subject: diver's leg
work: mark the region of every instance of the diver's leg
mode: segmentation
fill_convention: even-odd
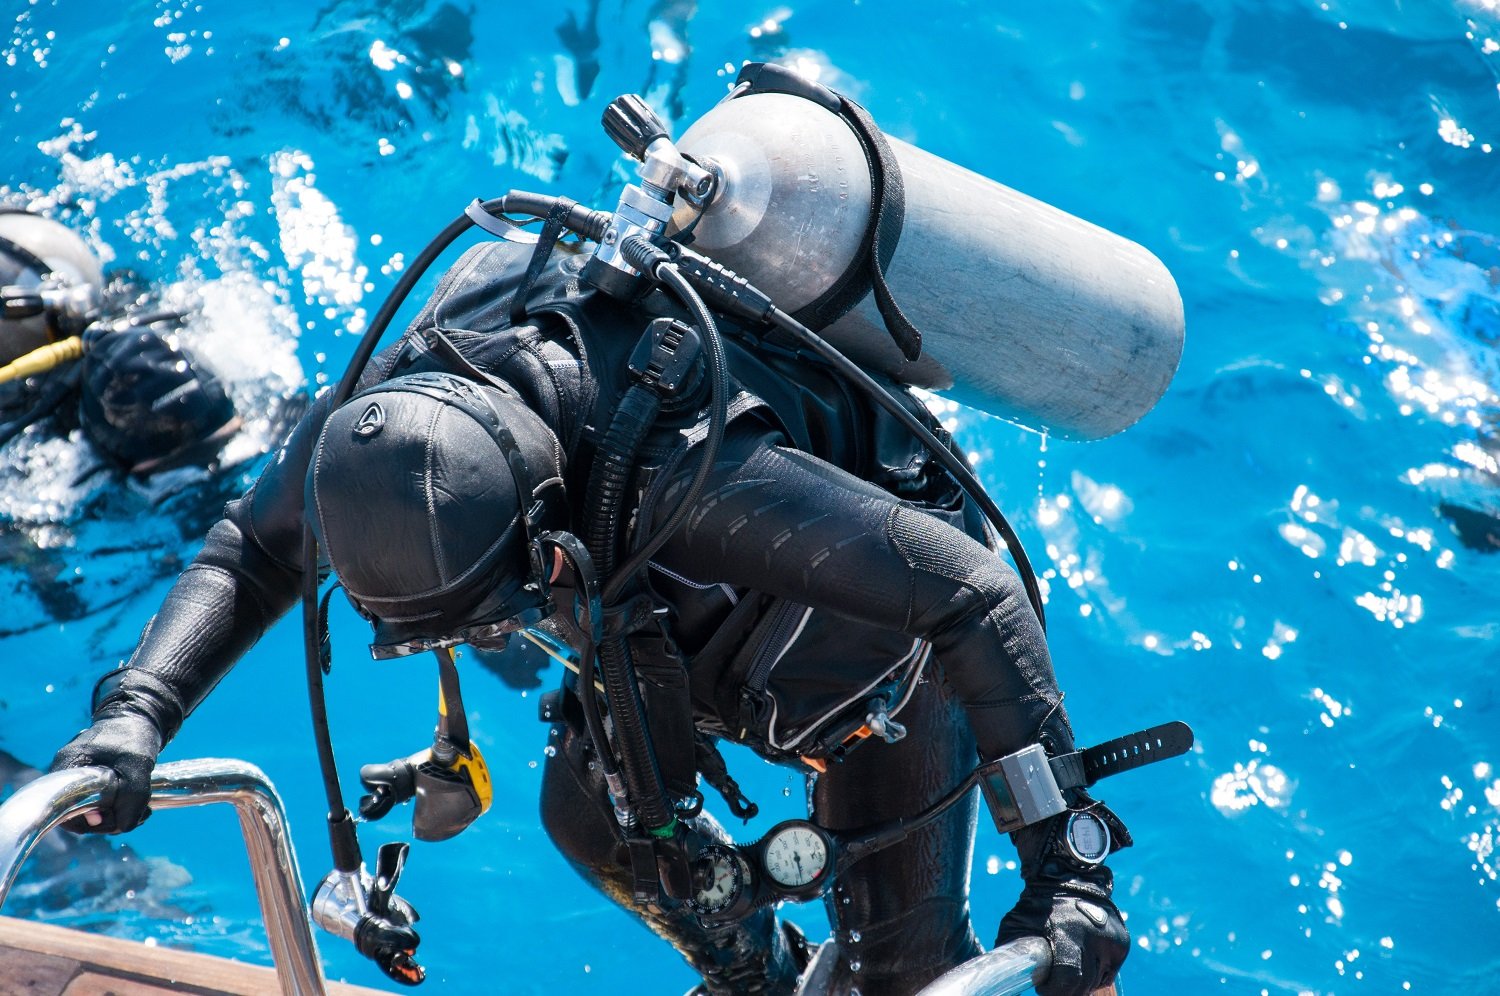
[[[630,871],[602,776],[593,760],[593,750],[579,723],[563,722],[553,725],[548,744],[556,748],[546,759],[541,798],[542,824],[557,847],[578,872],[612,900],[641,918],[650,928],[673,945],[704,978],[704,990],[713,996],[738,996],[744,994],[779,996],[793,992],[798,972],[797,962],[771,910],[763,909],[741,923],[706,929],[685,905],[668,911],[643,907],[634,901]],[[699,819],[698,830],[709,835],[723,834],[711,820]],[[568,694],[566,707],[576,720],[579,715],[577,700]]]
[[[951,967],[981,952],[969,920],[968,889],[977,803],[973,793],[938,820],[901,842],[859,861],[836,884],[825,899],[849,979],[839,989],[865,996],[908,996]],[[851,829],[917,813],[952,790],[977,764],[976,748],[961,711],[938,679],[920,682],[899,720],[907,726],[908,735],[896,744],[868,743],[818,777],[812,795],[817,822],[832,829]]]

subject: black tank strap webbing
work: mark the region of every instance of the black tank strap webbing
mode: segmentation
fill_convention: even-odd
[[[0,252],[12,257],[26,268],[36,271],[39,278],[44,278],[52,272],[51,267],[43,260],[29,250],[4,236],[0,236]]]
[[[847,98],[842,98],[842,116],[853,126],[868,154],[872,149],[876,155],[870,161],[872,176],[872,218],[868,236],[870,247],[869,277],[878,308],[891,335],[907,360],[915,361],[921,353],[921,333],[900,309],[893,297],[885,275],[904,226],[905,210],[904,180],[899,165],[883,134],[865,109]]]
[[[663,782],[674,801],[691,796],[696,792],[696,759],[693,716],[686,665],[673,642],[656,626],[652,625],[628,638],[642,690],[651,742],[655,748]]]
[[[566,229],[564,222],[577,202],[567,198],[559,198],[552,206],[538,235],[538,241],[533,251],[526,271],[514,292],[511,303],[511,321],[514,326],[524,324],[527,316],[526,302],[534,285],[549,261],[553,248]]]
[[[904,227],[905,209],[904,183],[900,167],[884,135],[864,108],[850,99],[782,67],[768,64],[750,64],[741,69],[733,97],[756,93],[784,93],[808,99],[840,116],[852,130],[863,148],[871,180],[871,213],[861,245],[848,267],[823,294],[793,314],[796,321],[820,331],[852,310],[866,295],[872,292],[888,331],[908,361],[919,358],[922,334],[897,306],[885,276]]]

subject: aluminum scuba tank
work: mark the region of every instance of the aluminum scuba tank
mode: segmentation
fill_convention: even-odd
[[[923,335],[920,358],[908,361],[889,333],[872,293],[820,333],[867,370],[882,372],[899,382],[939,390],[954,400],[1036,430],[1068,439],[1097,439],[1125,429],[1150,410],[1165,391],[1178,365],[1184,340],[1183,308],[1175,283],[1163,264],[1139,245],[905,143],[886,137],[904,186],[905,215],[885,277],[896,303]],[[719,191],[700,216],[693,205],[679,202],[673,221],[676,230],[691,226],[692,247],[747,278],[793,314],[826,293],[856,261],[871,225],[873,176],[865,145],[844,118],[816,100],[784,92],[753,92],[727,97],[689,127],[676,142],[682,151],[720,174]]]
[[[0,314],[0,364],[7,364],[61,337],[77,333],[98,305],[103,276],[99,259],[79,235],[55,220],[14,208],[0,208],[0,292],[6,300],[6,308]],[[39,307],[12,309],[12,304],[20,304],[24,298],[34,298]],[[33,312],[16,317],[15,311]]]

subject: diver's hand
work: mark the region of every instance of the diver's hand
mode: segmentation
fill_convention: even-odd
[[[1070,814],[1066,812],[1012,833],[1021,861],[1021,873],[1025,886],[1015,907],[1002,919],[996,945],[1024,936],[1045,937],[1052,949],[1052,966],[1048,976],[1035,989],[1040,996],[1085,996],[1111,983],[1128,953],[1130,937],[1120,913],[1111,899],[1113,875],[1103,864],[1090,865],[1076,859],[1062,841]],[[1105,806],[1080,793],[1076,802],[1087,805],[1109,828],[1114,849],[1130,846],[1131,838],[1123,823]]]
[[[1043,936],[1052,948],[1052,967],[1046,979],[1035,989],[1040,996],[1085,996],[1112,982],[1129,949],[1129,934],[1119,912],[1109,897],[1107,869],[1098,869],[1107,877],[1103,886],[1084,878],[1062,881],[1036,882],[1027,886],[1016,906],[1002,919],[996,945],[1024,936]]]
[[[124,833],[140,825],[149,815],[150,777],[162,747],[162,734],[154,721],[138,714],[128,713],[99,718],[60,750],[51,764],[50,771],[87,766],[101,766],[112,770],[117,775],[113,785],[103,792],[99,807],[67,821],[61,825],[74,833]]]

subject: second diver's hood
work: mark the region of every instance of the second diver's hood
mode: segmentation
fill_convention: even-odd
[[[86,336],[79,421],[93,446],[130,473],[143,474],[191,463],[208,463],[242,423],[225,389],[210,370],[169,339],[147,328],[111,329],[97,325]]]

